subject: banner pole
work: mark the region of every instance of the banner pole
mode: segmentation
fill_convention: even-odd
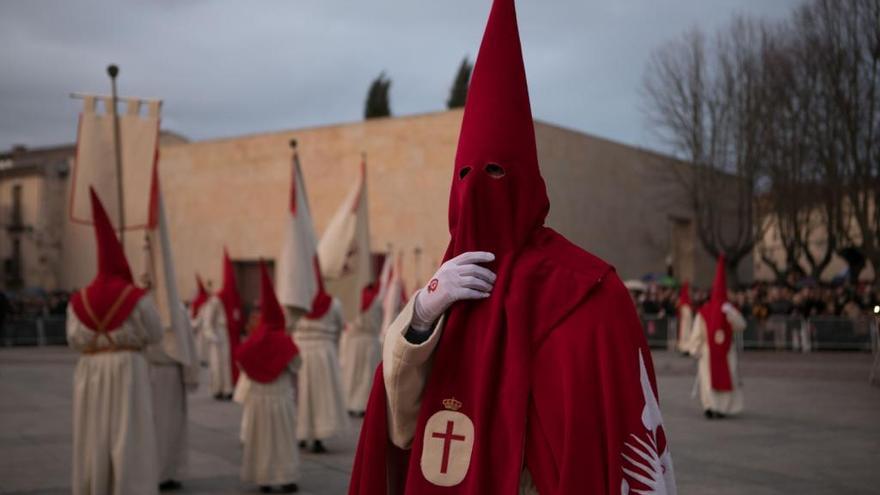
[[[124,240],[125,218],[124,212],[125,206],[124,200],[122,158],[121,148],[119,119],[117,110],[118,102],[116,79],[119,73],[119,68],[114,64],[107,66],[107,72],[111,80],[111,96],[112,104],[111,115],[113,126],[115,161],[117,180],[118,220],[118,225],[120,242],[124,248],[125,245]]]

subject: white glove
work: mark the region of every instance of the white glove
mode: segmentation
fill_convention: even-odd
[[[497,276],[488,269],[477,264],[490,262],[495,259],[494,254],[486,252],[466,252],[444,263],[433,276],[428,285],[419,290],[415,297],[413,318],[410,327],[418,331],[428,331],[432,329],[435,321],[457,300],[482,299],[489,297]]]
[[[726,302],[722,305],[721,309],[724,314],[727,314],[736,309],[735,308],[730,302]]]

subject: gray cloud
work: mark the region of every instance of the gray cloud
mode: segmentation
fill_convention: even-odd
[[[396,115],[442,110],[455,71],[463,55],[475,56],[491,1],[447,0],[440,2],[388,0],[357,2],[318,0],[242,2],[218,1],[27,0],[0,4],[0,149],[19,142],[32,146],[73,141],[78,103],[67,98],[71,91],[106,92],[109,86],[104,70],[109,61],[121,65],[120,89],[123,94],[164,98],[164,127],[197,139],[360,120],[364,98],[369,81],[384,69],[392,78],[392,110]],[[518,12],[533,109],[537,118],[625,142],[650,146],[652,142],[640,109],[639,88],[647,58],[657,46],[696,24],[709,31],[726,23],[734,13],[781,18],[803,0],[557,0],[551,1],[519,0]]]

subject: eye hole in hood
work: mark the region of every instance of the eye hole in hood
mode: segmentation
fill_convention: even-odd
[[[489,163],[484,168],[485,172],[491,177],[497,179],[504,177],[506,173],[505,169],[501,166],[495,163]]]

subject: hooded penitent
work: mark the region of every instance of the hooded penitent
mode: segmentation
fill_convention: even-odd
[[[111,332],[119,328],[132,312],[139,299],[145,294],[145,290],[135,286],[130,268],[122,248],[107,214],[100,200],[94,190],[90,189],[92,211],[97,247],[98,273],[89,286],[75,293],[72,297],[70,303],[79,320],[87,327],[98,332]]]
[[[280,374],[287,368],[291,361],[298,353],[298,349],[289,336],[285,333],[285,319],[283,311],[276,297],[265,263],[260,262],[261,280],[260,313],[259,322],[252,334],[237,349],[235,355],[236,361],[245,372],[250,379],[262,383],[269,383],[277,379]]]
[[[679,298],[677,306],[679,309],[686,306],[688,307],[692,307],[692,303],[691,301],[689,283],[685,281],[681,286],[680,291]]]
[[[201,308],[208,299],[209,295],[199,275],[196,275],[197,288],[197,292],[191,303],[191,316],[196,317]]]
[[[732,328],[722,308],[727,301],[727,290],[725,264],[725,259],[722,254],[718,259],[715,277],[710,298],[699,310],[706,326],[712,389],[725,392],[733,390],[733,385],[728,362],[728,355],[732,342]]]
[[[223,284],[217,295],[223,305],[226,318],[230,352],[230,360],[240,342],[241,331],[243,326],[242,307],[240,296],[238,292],[234,270],[232,263],[227,252],[224,248],[223,269]],[[237,382],[239,372],[237,366],[232,366],[233,383]]]
[[[320,269],[320,265],[316,254],[313,263],[317,287],[317,291],[313,299],[310,311],[304,316],[308,319],[313,320],[317,320],[323,317],[331,307],[332,297],[325,290],[323,279]]]
[[[570,243],[554,231],[543,226],[550,205],[538,164],[534,130],[513,0],[494,1],[469,88],[452,180],[449,207],[450,242],[444,260],[471,250],[494,252],[496,259],[489,267],[498,275],[490,298],[454,303],[447,315],[423,393],[411,450],[405,452],[388,445],[387,410],[382,367],[377,371],[354,466],[349,494],[403,493],[412,494],[517,494],[525,462],[541,493],[594,493],[621,493],[621,452],[628,433],[651,434],[658,458],[665,449],[665,440],[642,421],[643,392],[639,384],[639,351],[648,352],[629,296],[610,266]],[[544,365],[533,363],[550,337],[572,344],[551,350],[551,356],[539,355]],[[534,403],[541,400],[541,409],[551,415],[553,432],[540,429]],[[608,351],[619,344],[626,358],[618,359]],[[599,395],[613,389],[614,403],[603,401]],[[553,378],[539,375],[544,368],[556,370]],[[653,383],[653,367],[647,365],[648,382]],[[553,400],[538,398],[552,389]],[[613,427],[599,420],[613,416]],[[626,369],[618,370],[617,362],[626,362]],[[595,453],[604,448],[606,460]]]

